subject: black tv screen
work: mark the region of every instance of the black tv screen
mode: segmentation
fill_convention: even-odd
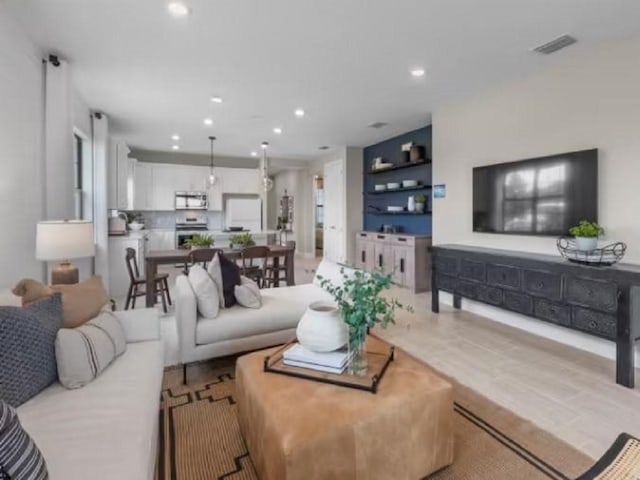
[[[534,235],[547,235],[552,236],[568,234],[568,229],[582,220],[597,222],[598,149],[587,150],[474,168],[473,173],[473,230],[477,232]]]

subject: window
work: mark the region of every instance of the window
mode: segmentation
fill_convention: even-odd
[[[561,230],[564,223],[564,217],[566,213],[565,196],[564,192],[567,166],[563,164],[509,172],[504,176],[503,191],[503,223],[504,231],[513,232],[524,231],[522,232],[538,231]]]

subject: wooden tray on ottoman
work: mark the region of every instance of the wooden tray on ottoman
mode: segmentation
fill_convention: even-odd
[[[264,371],[274,373],[350,388],[368,391],[375,394],[387,368],[394,358],[394,347],[369,337],[366,344],[366,348],[368,363],[368,372],[366,376],[360,377],[349,374],[347,369],[343,374],[336,374],[314,370],[306,368],[287,365],[284,363],[283,354],[290,347],[298,343],[297,341],[292,341],[264,357]]]

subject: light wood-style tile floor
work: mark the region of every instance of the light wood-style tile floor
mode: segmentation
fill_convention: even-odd
[[[440,315],[430,313],[430,294],[413,295],[405,289],[392,290],[392,295],[415,308],[415,313],[400,312],[396,317],[396,324],[376,331],[380,336],[501,405],[529,420],[595,458],[600,457],[622,431],[640,436],[640,391],[619,386],[615,382],[615,365],[613,361],[493,321],[474,314],[442,305]]]

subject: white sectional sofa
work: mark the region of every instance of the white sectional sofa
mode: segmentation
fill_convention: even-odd
[[[150,480],[154,478],[158,440],[158,414],[163,372],[163,345],[160,334],[160,325],[156,309],[143,309],[116,313],[124,328],[127,342],[126,352],[115,360],[100,376],[86,386],[76,390],[68,390],[58,383],[52,385],[17,409],[19,418],[24,428],[32,437],[44,455],[51,480]]]
[[[296,327],[307,306],[312,302],[322,300],[331,301],[331,296],[319,286],[318,274],[335,282],[341,281],[340,266],[324,260],[319,266],[313,283],[287,287],[265,289],[261,290],[263,306],[259,309],[249,309],[237,305],[227,309],[222,309],[216,318],[210,319],[199,316],[194,292],[187,277],[183,275],[177,278],[175,294],[176,306],[176,317],[181,361],[185,367],[189,363],[277,345],[295,338]]]

